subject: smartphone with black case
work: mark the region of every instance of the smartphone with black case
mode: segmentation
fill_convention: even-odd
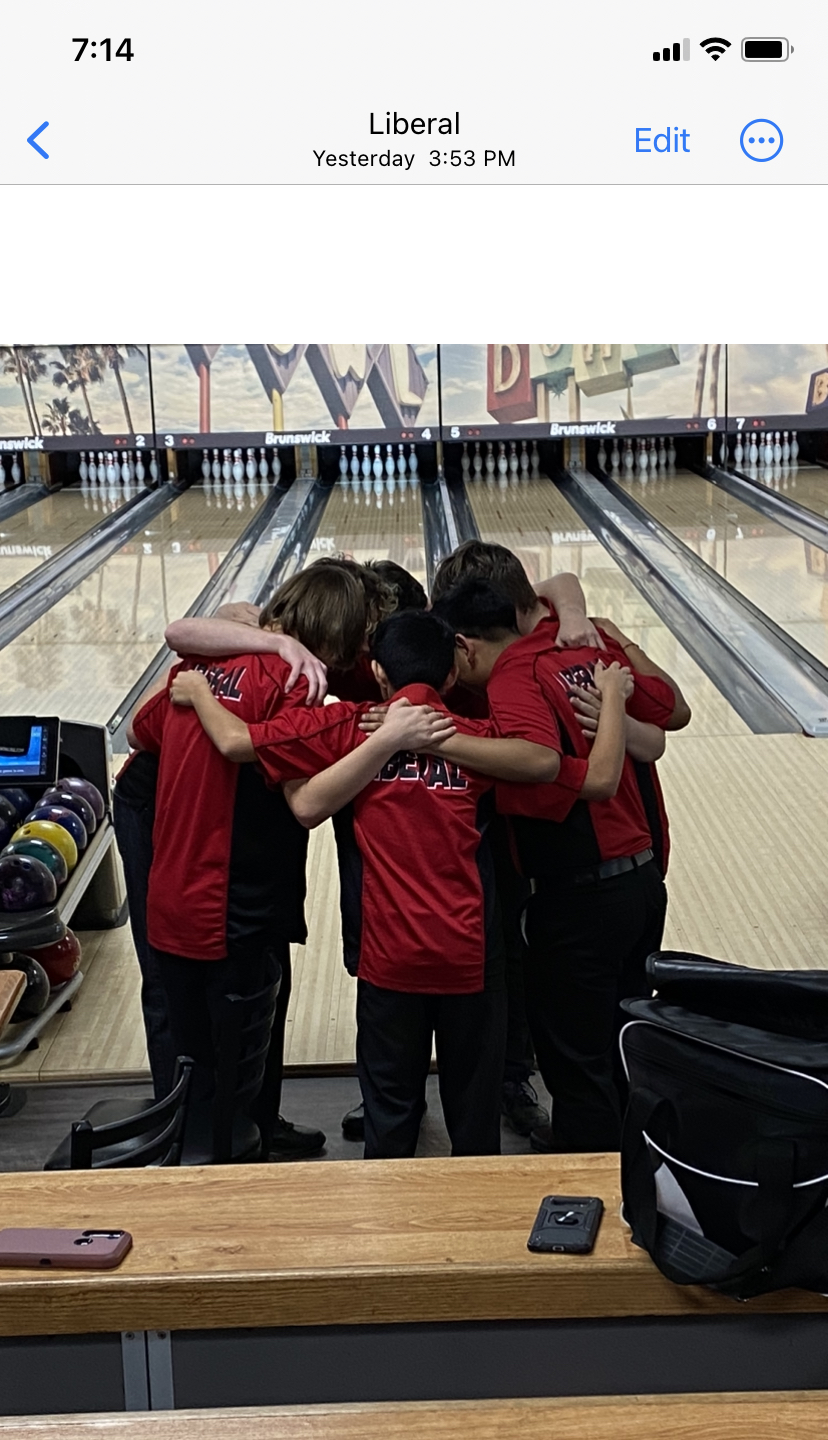
[[[592,1251],[604,1208],[602,1200],[596,1197],[571,1197],[547,1196],[543,1200],[527,1244],[529,1251],[542,1253],[587,1254]]]

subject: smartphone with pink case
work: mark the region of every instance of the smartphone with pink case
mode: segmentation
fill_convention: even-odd
[[[0,1266],[24,1268],[77,1269],[110,1269],[119,1265],[132,1246],[132,1236],[124,1230],[85,1229],[7,1228],[0,1231]]]

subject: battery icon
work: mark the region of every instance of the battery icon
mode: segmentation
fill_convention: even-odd
[[[793,49],[786,38],[758,38],[754,37],[742,39],[742,59],[746,61],[786,61]]]

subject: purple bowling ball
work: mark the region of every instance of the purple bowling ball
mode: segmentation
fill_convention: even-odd
[[[83,823],[90,837],[95,831],[98,823],[95,813],[87,800],[81,795],[71,790],[53,787],[44,794],[38,803],[38,809],[44,805],[59,806],[72,810]]]
[[[70,776],[58,779],[58,788],[62,790],[70,790],[82,796],[91,806],[98,821],[103,820],[105,813],[105,800],[98,788],[92,783],[80,777]]]
[[[26,823],[37,820],[48,820],[62,825],[74,839],[79,851],[84,850],[88,843],[88,833],[83,823],[75,812],[62,806],[40,803],[26,818]]]
[[[57,896],[57,887],[54,875],[40,860],[22,854],[0,855],[0,910],[15,912],[39,909],[53,904]]]
[[[32,807],[32,800],[29,794],[23,789],[19,787],[2,787],[0,791],[0,796],[9,801],[16,811],[21,823]]]

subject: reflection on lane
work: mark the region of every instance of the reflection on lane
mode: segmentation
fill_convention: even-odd
[[[754,467],[744,465],[739,468],[746,477],[757,481],[775,493],[780,493],[824,519],[828,517],[828,471],[820,466],[802,465],[794,468],[790,466]]]
[[[822,662],[828,664],[828,553],[810,544],[691,472],[679,471],[672,475],[659,475],[646,481],[621,479],[621,484],[655,517],[741,593]]]
[[[590,614],[608,616],[643,647],[658,664],[674,675],[693,707],[693,735],[746,734],[750,730],[721,693],[704,674],[557,489],[543,477],[536,479],[482,477],[470,481],[466,488],[482,539],[503,543],[519,555],[533,582],[564,570],[578,574],[584,589]]]
[[[0,519],[0,590],[4,590],[23,578],[38,566],[81,537],[138,493],[135,486],[118,485],[95,490],[93,495],[87,486],[58,492],[49,496],[6,519]]]
[[[55,713],[67,718],[105,723],[159,649],[169,620],[185,613],[264,498],[268,490],[243,486],[237,496],[234,485],[191,489],[185,492],[85,581],[40,618],[2,652],[4,709],[9,713]]]
[[[343,552],[361,562],[371,559],[392,559],[409,571],[424,585],[426,579],[422,508],[418,479],[408,476],[371,478],[349,478],[334,485],[308,557],[309,562],[323,554]]]

